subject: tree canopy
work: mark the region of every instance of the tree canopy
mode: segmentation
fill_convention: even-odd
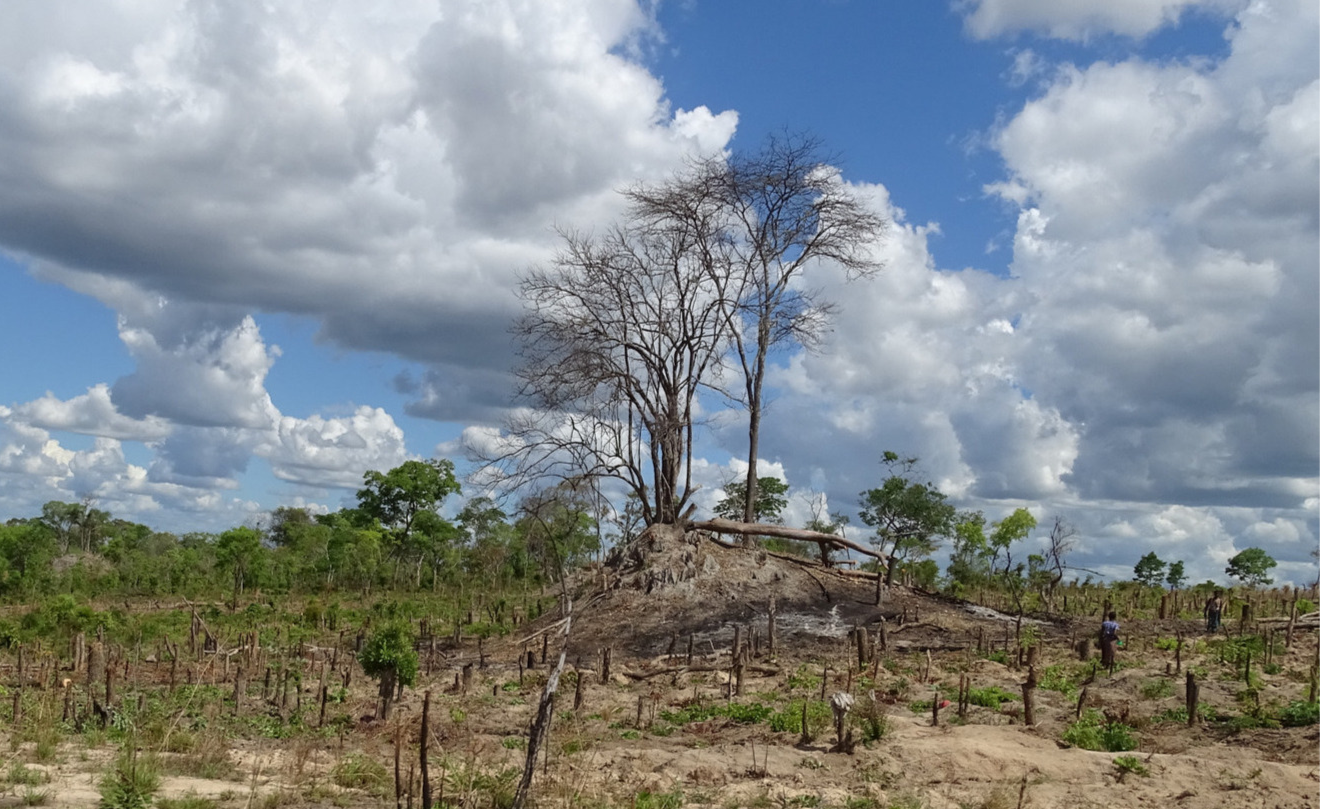
[[[888,577],[891,581],[897,561],[928,556],[937,548],[940,539],[950,535],[954,530],[956,510],[934,484],[917,482],[910,479],[917,462],[917,458],[902,458],[892,451],[885,451],[882,461],[891,473],[879,487],[862,492],[860,520],[874,529],[873,542],[880,551],[891,556]]]
[[[1239,580],[1247,586],[1262,586],[1271,584],[1273,579],[1267,575],[1270,570],[1277,566],[1277,562],[1262,549],[1258,547],[1250,547],[1238,553],[1229,560],[1225,573]]]

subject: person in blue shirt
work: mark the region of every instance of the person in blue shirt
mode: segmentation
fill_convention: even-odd
[[[1113,670],[1118,640],[1119,625],[1116,619],[1116,613],[1111,611],[1101,625],[1100,635],[1101,663],[1104,667]]]

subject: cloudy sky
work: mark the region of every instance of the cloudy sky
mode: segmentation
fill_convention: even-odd
[[[550,256],[556,224],[590,228],[616,216],[621,185],[666,177],[689,155],[757,147],[768,132],[810,129],[838,154],[846,180],[892,222],[879,278],[847,286],[825,266],[816,280],[843,307],[822,352],[783,358],[762,439],[764,469],[794,486],[798,518],[813,491],[837,511],[855,512],[858,492],[881,481],[883,449],[914,455],[957,502],[997,518],[1024,504],[1045,524],[1058,514],[1080,529],[1077,564],[1123,577],[1143,552],[1186,561],[1194,579],[1217,578],[1235,551],[1261,545],[1280,560],[1280,580],[1314,579],[1320,468],[1320,27],[1315,0],[967,0],[924,3],[794,0],[773,7],[711,0],[251,0],[8,0],[0,9],[0,519],[37,514],[45,500],[93,497],[101,509],[166,530],[224,530],[279,505],[339,508],[368,469],[386,469],[411,457],[458,456],[461,438],[497,425],[509,402],[516,273]],[[725,417],[703,439],[695,470],[706,506],[740,467],[743,425]]]

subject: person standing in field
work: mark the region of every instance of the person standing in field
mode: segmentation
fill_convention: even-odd
[[[1203,610],[1203,613],[1206,619],[1206,631],[1210,633],[1214,633],[1218,631],[1220,625],[1224,603],[1221,590],[1215,590],[1212,596],[1207,601]]]
[[[1101,661],[1102,666],[1112,671],[1115,664],[1118,641],[1119,624],[1116,619],[1116,613],[1111,611],[1101,625],[1100,635]]]

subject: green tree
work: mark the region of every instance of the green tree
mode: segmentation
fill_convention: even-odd
[[[365,517],[376,520],[389,533],[390,547],[396,566],[405,561],[415,565],[414,586],[419,586],[423,564],[434,559],[443,536],[453,537],[458,533],[435,512],[448,495],[458,493],[461,487],[454,474],[452,461],[444,458],[423,461],[409,460],[385,473],[373,470],[364,473],[364,487],[357,492],[358,510]],[[418,527],[426,529],[418,533]]]
[[[260,531],[247,527],[238,527],[222,533],[216,541],[215,550],[216,562],[231,573],[233,585],[233,598],[231,607],[236,609],[239,597],[247,586],[256,584],[265,566],[265,555]]]
[[[78,526],[84,512],[83,505],[76,503],[68,503],[54,500],[43,504],[40,522],[48,527],[57,541],[60,555],[67,553],[76,536]]]
[[[960,596],[969,588],[984,584],[991,576],[991,549],[985,533],[985,517],[980,511],[962,513],[957,518],[952,536],[953,547],[946,573],[953,593]]]
[[[1005,563],[1001,572],[1006,573],[1012,568],[1012,545],[1026,538],[1037,526],[1036,518],[1025,508],[1018,508],[1011,514],[992,526],[989,542],[992,555],[991,562],[992,573],[996,567],[1001,554]]]
[[[35,596],[53,587],[52,562],[59,553],[58,541],[54,530],[43,520],[21,520],[0,526],[0,587],[5,593]]]
[[[1268,574],[1269,570],[1277,566],[1277,562],[1262,549],[1257,547],[1251,547],[1240,552],[1231,558],[1224,572],[1240,581],[1247,586],[1262,586],[1271,584],[1273,580]]]
[[[465,571],[484,580],[494,579],[501,584],[526,577],[531,571],[532,565],[523,538],[508,521],[508,516],[490,497],[480,496],[468,501],[457,517],[459,525],[466,536],[466,545],[463,562]]]
[[[1181,560],[1169,564],[1165,581],[1171,589],[1176,590],[1183,588],[1186,584],[1188,580],[1185,570],[1184,562]]]
[[[893,451],[885,451],[883,461],[890,473],[881,486],[861,493],[862,505],[860,516],[862,522],[875,530],[872,542],[880,552],[889,555],[886,583],[892,583],[899,562],[929,556],[938,547],[939,539],[953,533],[956,509],[946,501],[946,496],[931,483],[914,482],[910,478],[917,462],[917,458],[901,458]]]
[[[571,480],[525,498],[520,505],[517,529],[524,539],[529,552],[540,564],[545,575],[552,580],[559,580],[570,570],[586,562],[600,547],[600,537],[589,492]]]
[[[750,513],[750,520],[746,507],[747,485],[745,481],[732,481],[724,485],[725,496],[713,509],[716,516],[732,520],[740,520],[778,524],[787,505],[788,483],[773,477],[762,477],[757,480],[756,488],[757,493],[755,506]]]
[[[270,515],[270,524],[267,530],[268,536],[272,544],[276,546],[287,546],[295,543],[300,531],[315,524],[313,516],[306,508],[281,506],[273,510]]]
[[[404,687],[414,685],[419,668],[418,653],[413,648],[413,639],[407,625],[400,622],[391,622],[377,629],[364,645],[359,657],[359,661],[367,675],[379,681],[380,710],[378,719],[389,720],[392,704]]]
[[[1141,557],[1134,567],[1134,580],[1143,585],[1150,587],[1156,587],[1160,586],[1164,578],[1167,564],[1152,551]]]

